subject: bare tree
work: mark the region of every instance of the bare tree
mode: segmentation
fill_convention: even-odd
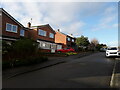
[[[93,38],[91,41],[91,45],[92,43],[95,47],[96,46],[100,43],[99,42],[96,38]]]
[[[95,38],[93,38],[90,43],[89,48],[91,50],[96,50],[97,45],[99,45],[99,41]]]

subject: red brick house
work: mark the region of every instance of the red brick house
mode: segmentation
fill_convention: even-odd
[[[61,43],[63,46],[63,48],[69,47],[73,47],[73,49],[76,45],[75,42],[76,38],[72,36],[74,35],[68,35],[61,32],[60,32],[59,28],[57,32],[56,30],[55,39],[55,43]]]
[[[25,27],[14,18],[2,8],[0,8],[0,22],[1,20],[0,24],[1,28],[0,27],[1,35],[2,40],[4,40],[8,42],[9,44],[14,41],[18,40],[22,37],[32,38],[34,40],[38,42],[39,42],[39,47],[45,50],[52,50],[61,49],[62,47],[62,45],[60,44],[55,43],[55,34],[56,34],[55,32],[49,24],[46,25],[34,26],[31,27],[31,23],[28,23],[28,27]]]
[[[21,38],[19,37],[27,37],[27,29],[20,23],[15,19],[8,13],[2,8],[0,8],[0,19],[2,22],[0,26],[2,26],[0,29],[0,30],[2,34],[2,40],[6,40],[7,42],[11,43],[11,41],[15,41],[19,39]]]
[[[46,50],[54,50],[55,51],[57,49],[61,49],[62,47],[62,45],[57,43],[55,43],[55,35],[56,33],[49,24],[36,26],[31,26],[31,23],[28,23],[28,27],[34,30],[30,30],[28,31],[30,36],[30,37],[38,42],[39,42],[39,48]]]

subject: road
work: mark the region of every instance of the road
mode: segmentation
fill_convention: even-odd
[[[101,53],[96,53],[85,57],[79,58],[69,60],[68,59],[66,63],[61,63],[63,64],[56,65],[35,71],[28,73],[24,74],[8,79],[3,80],[3,88],[109,88],[110,86],[111,77],[113,69],[114,63],[114,58],[107,58],[105,57],[105,53],[99,52]]]

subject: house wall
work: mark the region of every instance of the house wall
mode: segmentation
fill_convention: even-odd
[[[63,48],[70,47],[74,47],[75,45],[75,41],[76,39],[70,36],[65,35],[58,31],[56,31],[55,39],[55,43],[62,43],[63,44]],[[67,38],[68,38],[69,36],[70,40],[69,42]],[[74,42],[71,40],[74,39]]]
[[[73,47],[75,44],[76,39],[72,37],[68,36],[66,37],[71,39],[70,40],[69,42],[67,39],[67,46],[69,47]],[[74,42],[71,40],[74,39]]]
[[[3,12],[2,15],[2,35],[16,37],[14,38],[19,38],[20,36],[20,29],[21,29],[23,28],[19,25],[9,17],[5,14]],[[13,25],[17,25],[18,29],[17,27],[17,33],[6,31],[6,23],[13,24]]]
[[[52,42],[56,42],[55,41],[55,32],[51,30],[53,29],[51,29],[46,26],[47,27],[42,28],[44,27],[41,27],[31,30],[26,31],[28,32],[27,36],[30,37],[35,40],[39,39]],[[42,36],[38,34],[38,30],[42,30],[46,31],[46,36]],[[53,33],[54,34],[54,38],[50,38],[49,35],[51,33]]]
[[[63,44],[63,48],[66,47],[67,42],[66,44],[66,42],[67,38],[66,40],[66,35],[63,34],[58,31],[56,31],[55,38],[55,43],[62,43]]]
[[[38,35],[38,30],[37,33],[38,37],[39,38],[43,40],[52,41],[50,42],[55,42],[55,32],[49,27],[45,26],[47,27],[39,27],[38,29],[39,31],[39,29],[43,30],[47,32],[46,35],[47,36],[42,36]],[[51,33],[53,33],[54,34],[54,38],[50,38],[49,35]]]

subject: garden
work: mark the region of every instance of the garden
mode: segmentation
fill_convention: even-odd
[[[38,48],[38,43],[37,43],[33,40],[25,38],[23,38],[19,40],[14,42],[9,43],[5,41],[2,41],[2,69],[4,69],[16,67],[20,66],[31,65],[43,62],[48,60],[48,57],[44,56],[43,57],[39,49]]]

